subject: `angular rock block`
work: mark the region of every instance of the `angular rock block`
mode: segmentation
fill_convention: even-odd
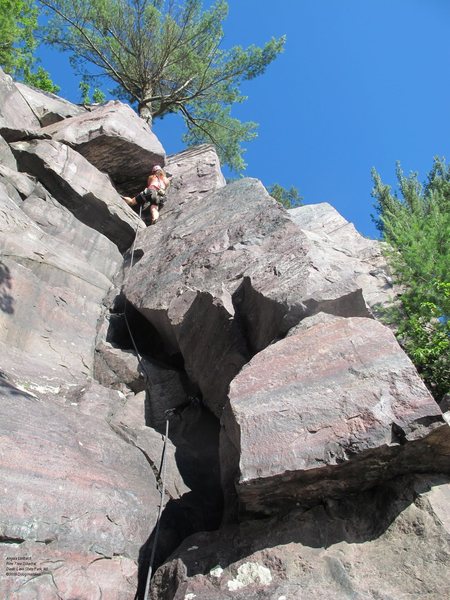
[[[194,198],[179,209],[162,216],[158,225],[139,236],[135,249],[142,257],[129,273],[124,290],[127,298],[156,328],[172,352],[181,352],[190,378],[201,388],[205,402],[218,417],[222,412],[229,383],[252,355],[286,333],[302,319],[321,310],[342,316],[369,316],[360,288],[354,282],[355,274],[348,263],[343,264],[337,251],[326,261],[323,254],[289,218],[283,208],[270,197],[258,180],[244,179],[201,197]]]
[[[191,200],[200,198],[205,195],[226,185],[226,181],[221,171],[220,162],[214,146],[206,144],[190,148],[167,158],[166,169],[173,177],[168,194],[168,205],[171,209],[175,206],[180,205]]]
[[[189,537],[156,572],[151,585],[150,600],[181,599],[285,600],[294,599],[323,600],[359,599],[365,600],[426,598],[436,600],[447,597],[450,590],[450,575],[447,566],[450,559],[450,523],[448,515],[450,488],[448,477],[428,475],[416,477],[401,477],[375,489],[336,501],[327,501],[307,511],[295,510],[284,517],[245,522],[210,533],[204,532]]]
[[[56,141],[34,140],[30,142],[17,142],[11,145],[21,170],[34,175],[60,203],[66,207],[78,220],[106,236],[123,252],[131,246],[137,229],[146,227],[143,222],[126,204],[113,187],[108,177],[103,174],[82,156],[67,146]]]
[[[287,210],[293,221],[303,229],[327,236],[334,241],[341,247],[346,249],[351,255],[355,254],[355,249],[361,250],[365,249],[370,255],[372,252],[372,246],[377,247],[376,241],[365,238],[356,230],[353,224],[349,222],[333,207],[329,203],[324,202],[316,204],[310,204]]]
[[[110,420],[111,427],[132,444],[142,451],[153,468],[154,472],[158,474],[158,484],[162,483],[161,476],[159,472],[163,455],[164,441],[163,435],[152,428],[146,425],[146,396],[145,391],[135,395],[129,395],[121,408],[117,410]],[[176,448],[168,438],[164,452],[165,458],[165,490],[170,499],[174,500],[178,499],[190,491],[184,482],[177,467],[176,454]]]
[[[81,257],[92,267],[112,281],[122,265],[122,256],[114,243],[101,233],[79,221],[71,212],[58,202],[47,192],[41,186],[37,186],[32,193],[22,203],[22,210],[48,235],[52,238],[55,250],[69,247]]]
[[[77,379],[80,375],[89,373],[92,369],[96,327],[101,310],[101,302],[111,284],[110,280],[88,263],[76,249],[68,245],[58,244],[32,221],[9,197],[5,187],[0,182],[0,341],[9,347],[9,355],[14,349],[23,352],[23,369],[27,369],[31,360],[47,361],[48,367],[42,374],[55,369],[64,373],[64,377]]]
[[[110,102],[82,115],[76,116],[43,128],[43,132],[49,134],[53,139],[66,144],[75,149],[100,171],[107,173],[122,194],[133,196],[146,187],[147,178],[154,164],[165,165],[165,152],[161,144],[149,127],[129,106],[117,101]]]
[[[104,342],[96,345],[95,366],[94,373],[97,381],[103,385],[114,389],[125,390],[129,387],[135,394],[145,389],[145,381],[143,376],[140,372],[138,359],[135,352],[130,350],[125,351]]]
[[[24,173],[17,171],[17,166],[11,168],[3,164],[0,164],[0,175],[4,183],[7,182],[10,190],[10,186],[14,187],[22,199],[32,194],[35,190],[37,186],[35,179]],[[24,202],[21,201],[16,204],[22,208]]]
[[[75,247],[89,264],[110,279],[117,273],[122,263],[122,256],[118,250],[116,245],[103,235],[75,218],[72,213],[50,195],[41,184],[37,183],[35,179],[23,173],[0,164],[0,180],[7,185],[8,194],[22,210],[26,214],[38,225],[41,230],[53,238],[52,245],[54,250],[59,253],[74,253]],[[18,199],[12,188],[16,190],[22,199]]]
[[[169,307],[168,318],[176,338],[177,345],[184,359],[184,367],[190,379],[199,387],[208,406],[218,418],[221,414],[229,383],[249,358],[249,354],[245,339],[236,321],[231,318],[230,314],[220,301],[216,300],[211,294],[203,292],[188,292],[179,297],[179,302],[175,301]]]
[[[52,93],[43,91],[23,84],[16,81],[15,85],[33,112],[42,127],[50,125],[67,118],[83,114],[87,112],[85,108],[72,103]]]
[[[375,313],[378,309],[391,303],[395,298],[398,292],[392,281],[390,269],[383,254],[385,245],[379,241],[366,238],[357,232],[353,224],[347,221],[328,203],[307,205],[288,210],[288,214],[295,223],[306,232],[310,239],[320,246],[326,254],[332,250],[342,253],[342,262],[346,261],[352,264],[355,271],[355,280],[362,289],[365,300]]]
[[[29,556],[33,564],[26,574],[1,576],[0,583],[3,598],[75,598],[89,600],[95,597],[132,598],[136,587],[138,558],[141,546],[145,543],[155,524],[159,497],[153,472],[141,451],[118,437],[104,420],[84,415],[74,406],[61,406],[49,400],[43,400],[19,389],[0,377],[0,465],[2,473],[2,499],[0,503],[0,562],[4,567],[6,558]]]
[[[17,88],[10,76],[4,73],[0,67],[0,134],[8,142],[16,141],[28,136],[31,131],[36,131],[40,129],[40,123],[27,103]]]
[[[0,134],[0,165],[5,166],[11,169],[17,169],[17,164],[13,154],[8,144],[4,138]]]
[[[323,323],[318,316],[312,318],[312,324],[302,323],[298,332],[262,351],[245,366],[230,385],[229,402],[223,413],[222,424],[221,456],[226,490],[235,484],[242,512],[269,514],[299,503],[306,505],[319,502],[324,497],[337,496],[367,488],[401,473],[432,471],[450,472],[450,428],[443,418],[442,413],[390,331],[377,321],[364,318],[340,318],[325,316]]]

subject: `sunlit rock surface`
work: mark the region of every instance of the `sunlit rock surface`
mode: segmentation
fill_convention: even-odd
[[[80,115],[86,112],[85,108],[74,104],[52,93],[43,91],[17,82],[15,85],[33,112],[42,127],[50,125],[69,117]]]
[[[78,220],[103,234],[116,244],[122,252],[131,246],[137,229],[144,227],[142,221],[126,204],[115,190],[107,176],[101,173],[81,155],[66,145],[52,140],[33,140],[29,142],[18,142],[11,145],[21,170],[34,175]]]
[[[379,242],[364,239],[327,203],[286,211],[271,198],[259,181],[247,179],[226,185],[214,147],[205,145],[166,158],[160,143],[128,106],[113,102],[77,116],[79,106],[43,104],[43,97],[0,75],[0,465],[2,489],[0,504],[0,596],[13,600],[143,599],[148,570],[154,572],[150,596],[157,600],[335,598],[381,599],[440,598],[448,596],[449,524],[448,495],[449,448],[448,403],[436,405],[390,331],[373,318],[395,295]],[[173,180],[157,225],[147,228],[119,195],[144,188],[151,165],[162,162]],[[64,119],[41,130],[36,115],[42,120]],[[27,568],[17,572],[18,558],[30,557]]]
[[[9,142],[25,138],[32,132],[37,131],[40,127],[40,123],[28,104],[20,93],[10,76],[4,73],[0,67],[0,135]]]
[[[222,463],[228,465],[224,472],[235,481],[242,511],[270,514],[295,505],[319,502],[326,496],[338,496],[366,488],[406,472],[415,471],[450,471],[450,430],[439,408],[390,331],[375,320],[362,318],[343,318],[318,315],[302,322],[295,333],[269,347],[254,357],[231,383],[228,404],[222,419]]]
[[[315,241],[322,249],[331,248],[341,253],[343,260],[347,257],[352,262],[355,273],[355,280],[362,288],[365,300],[375,314],[395,298],[397,292],[393,284],[389,267],[383,254],[384,246],[382,242],[366,238],[357,232],[353,224],[347,221],[328,203],[321,203],[312,205],[307,205],[288,210],[289,215],[295,223],[310,235],[311,239]]]
[[[200,387],[205,401],[218,417],[221,413],[229,383],[253,353],[259,351],[289,330],[303,318],[321,310],[344,316],[365,316],[369,314],[360,289],[354,282],[354,273],[348,263],[341,265],[338,254],[326,263],[317,249],[256,180],[247,179],[235,183],[191,201],[164,216],[157,228],[146,230],[138,239],[137,250],[142,257],[129,273],[124,290],[127,298],[158,330],[173,352],[181,352],[188,374]]]
[[[121,193],[132,196],[146,187],[147,178],[154,164],[165,165],[165,152],[158,139],[148,126],[129,106],[117,101],[111,101],[88,112],[45,127],[43,131],[57,141],[65,143],[76,150],[101,171],[108,174]]]

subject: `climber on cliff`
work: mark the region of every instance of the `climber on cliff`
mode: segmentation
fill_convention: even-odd
[[[165,195],[170,184],[170,180],[163,170],[161,166],[155,165],[152,169],[147,181],[147,188],[141,192],[134,198],[122,196],[126,203],[133,208],[142,207],[141,217],[147,225],[155,224],[159,217],[159,209],[164,205]]]

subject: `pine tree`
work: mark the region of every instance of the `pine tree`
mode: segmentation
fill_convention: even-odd
[[[279,184],[275,183],[268,190],[270,195],[281,204],[286,208],[293,208],[297,207],[302,206],[303,202],[303,197],[299,193],[297,189],[292,185],[288,190]]]
[[[396,326],[399,340],[415,364],[429,387],[438,399],[450,390],[450,176],[450,168],[443,160],[436,158],[424,186],[420,184],[416,172],[407,177],[403,173],[401,167],[397,164],[397,173],[400,195],[392,194],[389,186],[383,184],[377,172],[373,170],[374,188],[372,194],[376,201],[377,217],[374,222],[391,248],[388,256],[396,280],[403,289],[400,306],[389,311],[391,320]]]
[[[33,0],[0,0],[0,65],[6,73],[10,74],[14,79],[19,80],[45,91],[54,92],[59,91],[59,87],[53,84],[48,72],[41,66],[33,70],[38,62],[35,56],[35,51],[38,44],[35,34],[38,27],[38,10]]]
[[[241,83],[261,75],[283,48],[284,38],[271,40],[262,47],[252,46],[246,49],[236,46],[227,51],[221,48],[224,36],[222,26],[228,10],[227,2],[219,0],[209,9],[204,11],[200,0],[39,0],[49,11],[52,16],[45,35],[47,42],[71,54],[73,63],[80,72],[86,76],[86,64],[94,65],[101,74],[118,84],[114,92],[119,98],[136,105],[140,116],[150,122],[169,113],[178,113],[184,119],[187,130],[184,140],[188,143],[212,142],[216,145],[223,162],[238,172],[244,168],[241,143],[255,138],[256,123],[243,123],[231,116],[231,106],[245,100],[239,89]]]

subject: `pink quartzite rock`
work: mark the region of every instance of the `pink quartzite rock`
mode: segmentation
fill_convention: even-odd
[[[210,533],[204,532],[189,537],[156,572],[152,581],[150,600],[367,600],[416,599],[439,600],[450,596],[450,521],[448,513],[450,498],[449,478],[441,475],[422,475],[417,477],[400,477],[374,489],[335,501],[327,501],[306,511],[297,508],[283,517],[245,522]]]
[[[9,142],[19,140],[29,135],[30,131],[37,131],[40,127],[40,123],[25,100],[22,96],[9,75],[5,74],[0,68],[0,134]]]
[[[319,248],[311,244],[302,232],[289,218],[283,208],[270,197],[258,180],[245,179],[170,209],[170,198],[157,225],[140,234],[136,244],[136,252],[142,256],[129,273],[124,290],[128,299],[157,329],[173,353],[181,352],[188,375],[201,389],[205,403],[219,417],[224,405],[229,383],[253,353],[261,350],[274,340],[284,335],[303,318],[320,310],[344,316],[365,316],[369,314],[360,289],[354,282],[354,272],[346,262],[342,267],[338,253],[325,262]]]
[[[76,150],[101,171],[109,175],[121,193],[132,196],[146,187],[147,178],[154,164],[165,164],[165,152],[161,144],[146,122],[140,118],[129,106],[117,101],[111,101],[90,112],[64,120],[44,128],[43,132],[47,133],[54,139],[70,146]]]
[[[315,204],[302,206],[287,211],[291,218],[307,235],[319,245],[325,254],[333,250],[341,253],[342,259],[353,263],[357,283],[361,286],[365,300],[376,315],[378,309],[392,302],[398,292],[393,285],[388,264],[383,254],[385,245],[381,241],[366,238],[357,231],[352,223],[347,221],[328,203]]]
[[[219,159],[214,146],[206,144],[190,148],[177,154],[168,157],[165,169],[173,177],[168,195],[168,209],[172,209],[174,206],[183,204],[185,202],[200,198],[205,195],[226,185],[226,181],[221,171]]]
[[[21,94],[39,121],[42,127],[55,123],[66,118],[86,113],[86,109],[76,105],[52,93],[42,91],[17,82],[15,84]]]
[[[56,141],[34,140],[30,142],[17,142],[11,145],[21,170],[34,175],[60,203],[70,210],[75,217],[85,224],[106,236],[118,246],[119,250],[124,251],[131,246],[137,228],[145,228],[143,222],[126,204],[113,187],[108,177],[99,171],[82,156],[67,146]]]
[[[23,353],[21,370],[25,371],[34,360],[48,362],[44,372],[60,370],[66,379],[76,378],[81,374],[88,374],[93,367],[93,353],[97,321],[101,313],[101,302],[112,282],[84,258],[82,252],[67,243],[58,242],[45,232],[15,204],[8,194],[4,185],[0,183],[0,345],[5,344],[6,351],[2,358],[3,366],[10,361],[15,349]],[[113,245],[111,259],[117,250]]]
[[[0,584],[3,598],[75,598],[85,600],[100,597],[131,600],[134,596],[139,552],[155,525],[158,493],[153,472],[142,452],[116,435],[104,419],[81,413],[76,406],[62,406],[48,398],[39,398],[18,388],[2,377],[0,381],[1,410],[0,431],[0,467],[2,474],[2,493],[0,503]],[[31,573],[5,576],[6,557],[30,556],[37,570],[47,571],[50,575]]]
[[[383,480],[408,471],[450,471],[450,428],[443,418],[442,413],[390,331],[378,322],[364,318],[338,318],[327,315],[322,323],[319,315],[312,318],[312,326],[302,323],[298,332],[258,353],[230,384],[229,402],[223,414],[222,458],[225,486],[229,489],[233,478],[243,511],[269,513],[296,503],[311,504],[326,496],[336,496],[372,486]]]

